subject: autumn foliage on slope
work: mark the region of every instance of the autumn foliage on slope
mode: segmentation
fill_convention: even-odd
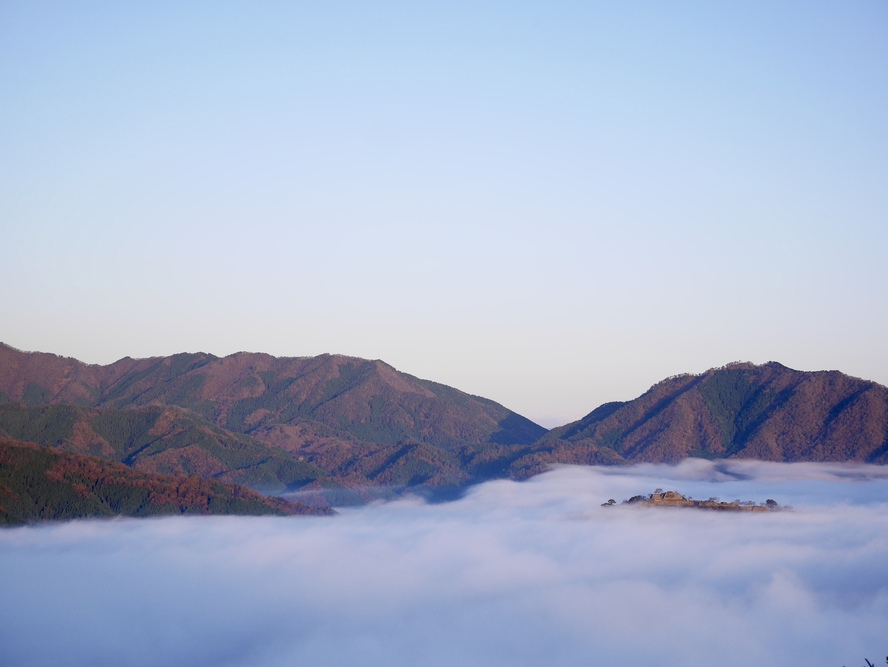
[[[296,514],[326,513],[277,498],[267,498],[245,487],[206,480],[196,476],[181,477],[141,473],[121,464],[93,457],[66,453],[31,443],[0,440],[0,524],[15,524],[38,520],[125,516],[142,517],[158,515],[195,514],[291,515]]]

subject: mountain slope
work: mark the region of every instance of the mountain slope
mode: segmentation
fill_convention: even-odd
[[[0,404],[0,436],[59,448],[67,452],[98,456],[123,463],[143,472],[176,475],[198,474],[203,477],[238,483],[269,492],[291,490],[326,476],[326,472],[281,450],[269,447],[246,436],[225,431],[180,408],[152,405],[129,409],[89,408],[67,404],[44,406],[27,406],[20,404]]]
[[[239,433],[255,433],[264,442],[296,452],[309,440],[322,436],[339,440],[346,447],[357,442],[391,445],[406,441],[429,444],[449,451],[467,445],[512,445],[533,443],[547,430],[492,401],[399,372],[383,362],[333,355],[306,358],[277,358],[264,354],[240,353],[221,358],[201,353],[138,360],[124,359],[107,366],[87,365],[75,360],[42,353],[25,353],[0,343],[0,401],[38,405],[68,403],[96,407],[128,407],[152,404],[174,405],[190,410],[223,428]],[[281,425],[300,427],[293,429],[275,429]]]
[[[834,371],[800,372],[773,362],[758,366],[747,363],[732,364],[697,375],[678,376],[662,381],[634,401],[604,404],[579,421],[552,430],[511,465],[512,474],[525,477],[551,462],[576,463],[662,462],[673,463],[690,456],[713,458],[750,458],[775,461],[862,461],[888,464],[888,388]]]
[[[242,486],[213,482],[194,477],[178,477],[142,473],[123,465],[95,457],[66,453],[36,444],[0,439],[0,525],[14,525],[31,521],[99,517],[128,516],[136,517],[183,514],[205,514],[285,515],[327,513],[301,504],[265,497]]]
[[[265,492],[291,491],[300,487],[357,489],[382,485],[452,486],[470,483],[481,469],[471,463],[480,456],[515,450],[538,439],[546,430],[495,402],[399,372],[383,362],[331,355],[308,358],[277,358],[264,354],[239,353],[223,358],[201,353],[137,360],[126,358],[107,366],[90,365],[52,354],[23,352],[0,343],[0,434],[123,461],[141,470],[173,474],[190,473],[247,484]]]

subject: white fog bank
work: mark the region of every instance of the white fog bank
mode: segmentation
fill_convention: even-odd
[[[676,467],[562,468],[521,483],[500,481],[479,485],[458,501],[430,506],[414,498],[349,510],[333,518],[185,518],[83,522],[0,530],[0,665],[135,665],[248,666],[337,665],[504,666],[577,665],[737,666],[783,664],[836,666],[862,664],[865,656],[879,664],[888,651],[888,470],[883,466],[794,465],[692,461]],[[652,492],[658,486],[694,496],[763,501],[769,497],[795,508],[787,512],[738,514],[679,509],[600,507],[601,502]]]

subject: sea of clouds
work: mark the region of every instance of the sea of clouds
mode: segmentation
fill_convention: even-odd
[[[641,465],[628,468],[563,467],[524,482],[496,481],[473,487],[461,500],[431,505],[415,497],[342,511],[338,517],[277,518],[203,517],[78,522],[0,530],[0,665],[186,666],[405,665],[433,666],[648,665],[667,667],[778,665],[864,666],[864,657],[884,665],[888,654],[888,466],[689,461],[677,466]],[[687,509],[600,507],[603,502],[652,492],[657,486],[704,499],[776,501],[794,509],[775,513],[721,513]]]

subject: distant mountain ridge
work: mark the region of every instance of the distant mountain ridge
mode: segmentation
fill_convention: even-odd
[[[632,401],[602,404],[582,419],[549,431],[492,401],[397,371],[383,362],[336,355],[281,359],[266,354],[240,353],[221,358],[203,352],[137,360],[126,358],[104,367],[50,354],[23,352],[0,343],[0,436],[55,446],[74,453],[100,455],[151,473],[188,474],[241,483],[269,493],[357,491],[373,487],[457,487],[495,477],[527,478],[559,463],[614,465],[642,462],[674,463],[688,457],[749,458],[778,461],[852,461],[888,463],[888,387],[833,371],[801,372],[774,362],[761,365],[735,363],[700,374],[669,377]]]
[[[888,387],[833,371],[806,372],[793,370],[773,361],[762,365],[738,362],[697,375],[681,375],[666,379],[632,401],[608,403],[598,407],[582,419],[550,431],[509,468],[513,475],[524,478],[554,463],[591,463],[614,464],[629,462],[675,463],[687,457],[718,458],[744,458],[773,461],[860,461],[888,464]]]
[[[104,454],[122,461],[125,453],[154,438],[152,448],[129,455],[134,466],[175,475],[195,471],[208,476],[224,476],[266,491],[279,492],[309,484],[355,487],[378,485],[462,485],[472,480],[471,461],[483,454],[535,442],[546,429],[488,399],[473,396],[447,386],[400,373],[386,363],[336,355],[300,358],[277,358],[267,354],[239,353],[221,358],[203,352],[137,360],[125,358],[106,366],[91,365],[52,354],[24,352],[0,343],[0,403],[17,403],[29,409],[37,422],[42,419],[36,408],[60,404],[103,410],[103,416],[79,414],[80,434],[97,419],[122,425],[134,422],[143,426],[138,433],[132,429]],[[158,406],[176,407],[189,413],[165,416],[181,424],[190,420],[195,442],[185,445],[186,436],[162,437],[146,420],[158,421]],[[29,438],[80,452],[73,430],[52,441],[29,435],[36,427],[19,426],[19,431],[4,429],[8,437]],[[271,462],[258,455],[249,463],[232,467],[232,451],[266,449]],[[272,466],[285,472],[274,480],[262,479]],[[292,468],[315,466],[312,474],[293,475]],[[26,414],[7,411],[5,417],[27,422]],[[154,417],[143,411],[153,407]]]
[[[202,353],[136,360],[125,358],[104,367],[44,353],[25,353],[0,343],[0,400],[36,405],[64,403],[95,407],[130,407],[155,403],[183,407],[233,432],[244,433],[279,424],[318,423],[364,441],[392,444],[408,439],[430,444],[447,450],[470,444],[529,444],[545,433],[546,429],[488,399],[473,396],[447,386],[400,373],[386,363],[336,355],[299,358],[277,358],[266,354],[241,352],[222,358]]]

